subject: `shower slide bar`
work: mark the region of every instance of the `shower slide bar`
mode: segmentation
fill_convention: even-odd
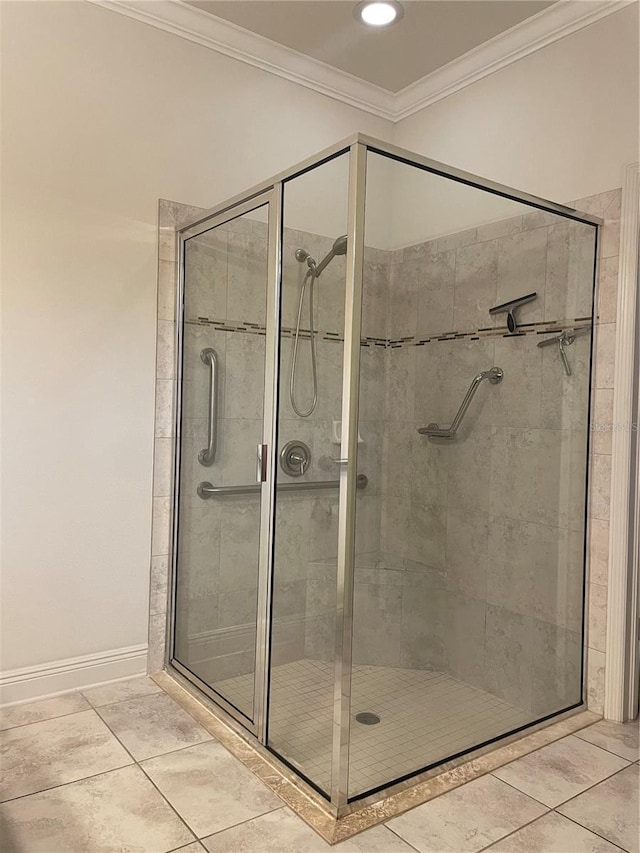
[[[490,369],[477,374],[472,381],[470,386],[454,419],[449,428],[442,428],[436,423],[431,423],[426,427],[422,427],[418,429],[418,433],[426,435],[432,438],[453,439],[475,394],[476,391],[481,382],[487,379],[494,385],[500,383],[503,378],[503,369],[496,367]]]
[[[208,482],[201,482],[197,488],[197,494],[202,499],[248,494],[258,494],[261,490],[261,484],[255,484],[231,486],[214,486]],[[339,488],[339,479],[329,481],[315,481],[284,483],[276,486],[276,491],[280,492],[335,489]],[[368,484],[368,479],[366,475],[358,474],[356,482],[357,489],[364,489]]]
[[[217,412],[218,390],[218,357],[216,351],[212,348],[206,348],[201,351],[200,357],[204,364],[210,366],[209,383],[209,411],[208,434],[208,442],[207,447],[198,453],[198,459],[201,464],[208,467],[212,465],[215,460],[217,445]]]

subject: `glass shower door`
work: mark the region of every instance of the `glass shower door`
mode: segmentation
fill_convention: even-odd
[[[182,367],[177,506],[173,665],[251,729],[255,730],[260,688],[257,639],[259,579],[267,574],[261,568],[262,493],[267,469],[258,462],[265,440],[266,305],[269,286],[269,197],[237,207],[234,217],[217,216],[187,233],[184,245],[184,303],[182,329]]]
[[[285,182],[283,197],[283,231],[278,428],[278,463],[275,478],[273,573],[268,746],[328,797],[331,786],[337,583],[340,447],[336,439],[341,419],[345,310],[349,154],[343,153]]]
[[[367,156],[362,342],[384,338],[383,369],[370,370],[361,354],[359,392],[360,460],[374,437],[380,467],[379,538],[366,555],[356,551],[353,597],[351,724],[349,736],[349,799],[359,798],[392,781],[442,763],[581,704],[583,695],[584,563],[587,451],[596,227],[566,212],[539,209],[523,200],[370,150]],[[362,503],[356,505],[357,537],[373,527]]]

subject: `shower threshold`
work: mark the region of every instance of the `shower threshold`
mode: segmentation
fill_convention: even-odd
[[[504,737],[498,741],[401,781],[393,783],[349,804],[338,812],[315,789],[296,774],[292,768],[260,743],[227,714],[205,696],[177,671],[170,667],[151,676],[162,689],[183,707],[237,759],[241,762],[329,844],[335,844],[489,772],[596,722],[601,716],[580,706],[557,715],[552,719],[527,727],[526,731]],[[357,727],[365,733],[380,730],[382,725]]]

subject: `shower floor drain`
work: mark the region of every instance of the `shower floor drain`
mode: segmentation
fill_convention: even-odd
[[[357,714],[355,718],[357,722],[366,725],[374,725],[380,723],[380,717],[374,713],[370,712],[362,712]]]

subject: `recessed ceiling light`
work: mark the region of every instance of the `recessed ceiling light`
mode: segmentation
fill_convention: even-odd
[[[358,3],[354,11],[354,15],[359,22],[368,26],[379,28],[383,28],[397,22],[402,16],[404,11],[400,3],[395,0],[386,0],[383,2],[371,2],[371,0],[365,0],[365,2]]]

